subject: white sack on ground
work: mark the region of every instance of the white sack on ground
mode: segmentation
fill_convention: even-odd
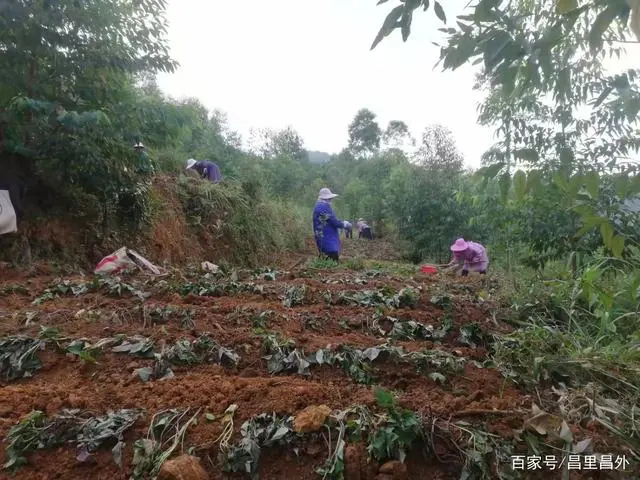
[[[0,190],[0,235],[17,232],[17,220],[15,210],[12,204],[8,190]]]
[[[154,265],[137,252],[126,247],[121,247],[120,249],[108,256],[103,258],[97,265],[94,271],[95,274],[116,274],[128,268],[136,267],[145,272],[154,275],[165,275],[167,272],[163,269]]]

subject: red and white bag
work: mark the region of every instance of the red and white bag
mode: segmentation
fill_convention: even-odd
[[[94,272],[96,274],[117,274],[129,268],[137,267],[141,270],[151,274],[159,276],[167,274],[166,270],[160,268],[156,266],[143,257],[138,253],[125,247],[121,247],[120,249],[110,255],[103,258],[96,266]]]

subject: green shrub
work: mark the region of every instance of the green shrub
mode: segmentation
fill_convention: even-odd
[[[265,260],[276,251],[302,249],[305,238],[309,233],[305,227],[308,223],[309,213],[291,202],[267,199],[263,193],[261,185],[254,182],[239,182],[231,181],[215,184],[181,176],[178,183],[180,196],[191,226],[210,235],[230,246],[229,260],[236,262],[253,264]]]

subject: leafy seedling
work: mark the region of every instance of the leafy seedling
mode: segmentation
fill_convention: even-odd
[[[197,423],[197,418],[202,409],[198,409],[191,417],[187,417],[191,410],[188,408],[182,411],[175,409],[166,410],[156,413],[153,417],[146,437],[138,440],[134,443],[133,471],[131,476],[131,480],[142,480],[150,477],[156,478],[163,464],[173,453],[179,445],[183,445],[185,436],[188,428]]]
[[[45,348],[46,342],[41,339],[35,339],[20,335],[3,338],[0,342],[0,376],[6,381],[11,381],[30,376],[42,366],[37,353]]]
[[[289,308],[303,304],[305,300],[306,294],[306,285],[298,285],[294,286],[291,286],[286,289],[283,301],[283,305]]]
[[[460,329],[460,335],[457,341],[472,348],[476,348],[481,345],[486,345],[490,342],[490,338],[481,328],[478,324],[474,323],[463,326]]]
[[[293,417],[278,416],[274,413],[270,415],[262,414],[253,417],[245,422],[241,427],[241,439],[236,444],[232,445],[225,451],[220,453],[224,472],[243,472],[248,474],[256,480],[261,448],[278,445],[286,445],[292,443],[297,436],[293,427]]]
[[[367,448],[371,456],[380,462],[391,459],[404,462],[407,453],[412,444],[422,436],[422,423],[417,414],[409,410],[397,406],[394,397],[387,391],[377,387],[375,396],[378,406],[386,410],[386,421],[378,427],[371,437]]]
[[[132,426],[142,414],[142,410],[136,409],[123,409],[98,417],[93,416],[79,410],[63,410],[60,414],[48,419],[43,412],[35,411],[11,429],[4,441],[9,444],[6,451],[7,461],[3,468],[15,470],[27,463],[26,455],[38,449],[50,449],[68,443],[75,444],[78,450],[77,457],[78,461],[85,461],[104,444],[113,445],[112,450],[115,463],[122,468],[123,433]]]

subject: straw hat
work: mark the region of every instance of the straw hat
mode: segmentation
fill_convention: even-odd
[[[319,192],[318,199],[323,200],[329,200],[334,198],[338,196],[338,195],[331,192],[329,188],[321,188]]]
[[[455,242],[450,248],[452,252],[461,252],[466,250],[469,246],[467,242],[462,238],[458,238]]]

